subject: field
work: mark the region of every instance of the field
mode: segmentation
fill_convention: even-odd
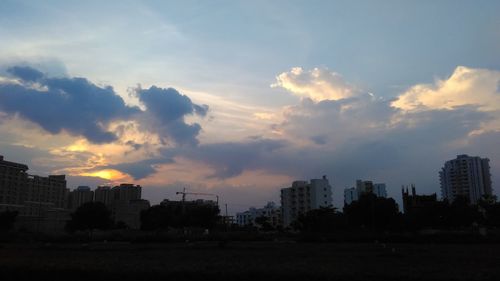
[[[95,279],[104,280],[228,280],[254,280],[258,279],[275,280],[469,280],[496,280],[500,274],[500,244],[435,244],[329,243],[259,242],[232,242],[225,244],[214,242],[143,244],[134,244],[119,242],[107,243],[102,242],[87,244],[0,244],[0,272],[1,280],[87,280]]]

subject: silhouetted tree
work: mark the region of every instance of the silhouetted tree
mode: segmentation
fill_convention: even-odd
[[[401,218],[398,207],[394,199],[390,198],[377,197],[376,195],[369,193],[367,194],[363,194],[359,199],[344,207],[344,214],[346,217],[349,224],[354,227],[366,227],[375,230],[382,230],[393,229],[399,227],[400,219]]]
[[[299,217],[297,225],[301,231],[316,232],[330,233],[335,231],[342,230],[346,228],[346,221],[344,215],[341,213],[337,212],[335,208],[322,208],[318,209],[311,210],[304,215]]]
[[[449,210],[446,218],[445,223],[448,226],[456,228],[457,227],[467,227],[471,226],[475,222],[479,222],[482,217],[476,205],[471,205],[468,198],[461,196],[457,196],[449,206]]]
[[[171,220],[172,212],[169,212],[168,208],[164,206],[160,205],[155,205],[146,210],[141,212],[141,229],[146,230],[167,230],[171,224]]]
[[[448,202],[438,201],[415,209],[411,209],[409,212],[404,214],[404,221],[406,229],[413,230],[420,230],[426,228],[431,228],[438,229],[443,227],[447,225],[447,219],[449,215],[449,206]]]
[[[7,231],[11,230],[15,223],[18,212],[16,211],[5,211],[0,213],[0,231]]]
[[[194,227],[213,228],[216,224],[218,220],[219,207],[207,204],[189,204],[183,205],[179,204],[161,205],[156,205],[141,213],[141,228],[144,230],[166,230],[170,227],[176,228],[187,227]]]
[[[270,218],[266,216],[260,216],[255,219],[255,223],[259,226],[260,226],[260,229],[264,231],[269,231],[274,230],[274,228],[271,224],[270,222]]]
[[[102,230],[110,228],[112,225],[111,212],[107,208],[102,202],[87,202],[80,206],[75,212],[71,214],[71,220],[67,223],[66,227],[68,231],[72,232],[80,230],[89,232],[89,236],[91,237],[94,230],[97,229],[101,229]]]

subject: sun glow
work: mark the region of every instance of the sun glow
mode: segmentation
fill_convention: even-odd
[[[126,175],[121,172],[117,170],[111,169],[104,169],[106,170],[102,170],[88,173],[82,173],[81,176],[85,176],[96,177],[102,178],[108,180],[118,180],[122,179],[126,177]]]

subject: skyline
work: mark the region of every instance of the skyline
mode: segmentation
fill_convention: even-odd
[[[6,159],[27,164],[35,174],[66,173],[70,187],[129,181],[143,186],[145,199],[174,197],[185,185],[191,190],[225,193],[228,203],[246,205],[233,211],[276,199],[279,189],[287,186],[294,180],[328,176],[333,187],[334,206],[339,206],[344,190],[359,178],[385,182],[389,197],[399,198],[400,186],[414,183],[423,194],[439,191],[439,170],[444,162],[460,154],[477,155],[490,158],[494,191],[500,176],[500,29],[499,3],[494,1],[475,3],[451,1],[417,3],[381,2],[315,2],[311,4],[296,2],[191,2],[187,4],[127,1],[126,5],[102,3],[3,1],[0,6],[0,58],[0,152]]]

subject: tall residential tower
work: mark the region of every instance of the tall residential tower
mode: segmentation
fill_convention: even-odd
[[[447,199],[452,202],[457,196],[464,196],[473,204],[477,203],[479,199],[485,195],[492,195],[492,185],[490,172],[489,159],[477,157],[478,156],[473,157],[466,155],[458,155],[456,159],[447,161],[439,173],[440,177],[441,191],[443,199]]]

